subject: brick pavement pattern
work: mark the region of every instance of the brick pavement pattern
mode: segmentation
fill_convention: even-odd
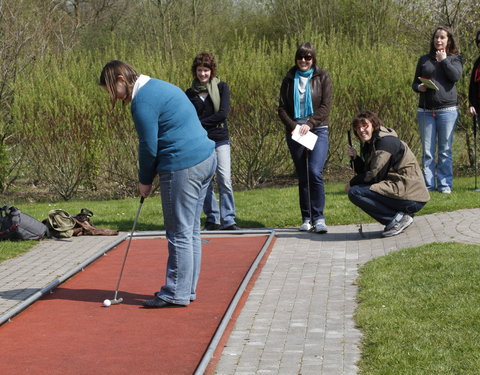
[[[353,319],[356,303],[358,268],[370,260],[397,250],[434,242],[448,242],[452,241],[480,245],[480,208],[415,217],[415,221],[405,233],[389,238],[382,238],[380,234],[383,228],[378,224],[369,224],[362,226],[367,238],[361,238],[355,225],[339,226],[329,226],[329,233],[322,235],[300,232],[293,229],[275,229],[277,240],[237,320],[215,370],[216,375],[286,374],[319,375],[353,375],[357,373],[356,363],[361,356],[358,347],[362,335],[355,327]],[[118,238],[97,236],[93,237],[87,236],[70,239],[43,241],[26,254],[0,264],[0,314],[4,314],[49,284],[112,244]]]
[[[353,317],[356,306],[358,267],[372,259],[403,248],[413,247],[433,242],[457,242],[480,245],[480,209],[473,209],[415,217],[415,221],[403,234],[388,238],[381,238],[382,225],[376,224],[363,225],[363,230],[367,238],[361,238],[355,225],[329,226],[329,233],[324,235],[294,231],[277,231],[275,245],[238,318],[216,368],[216,374],[221,375],[283,374],[288,375],[357,375],[356,363],[360,357],[359,345],[362,333],[355,328]]]

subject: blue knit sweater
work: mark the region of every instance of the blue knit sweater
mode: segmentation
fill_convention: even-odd
[[[139,142],[139,181],[143,184],[151,184],[157,172],[175,171],[191,167],[205,160],[212,154],[215,145],[213,141],[209,140],[206,133],[199,120],[195,108],[181,89],[167,82],[152,78],[137,92],[131,104],[131,112],[138,136]]]

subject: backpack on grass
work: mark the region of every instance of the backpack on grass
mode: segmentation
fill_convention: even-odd
[[[92,235],[118,235],[118,230],[113,230],[105,228],[98,228],[93,225],[90,218],[93,216],[93,212],[85,208],[82,208],[79,214],[71,215],[63,209],[57,209],[49,211],[48,216],[43,222],[45,223],[49,231],[49,237],[65,238],[69,238],[73,236]]]
[[[50,236],[61,238],[69,238],[73,236],[76,223],[75,219],[67,212],[61,209],[55,209],[49,211],[48,216],[43,222],[48,228]]]
[[[48,235],[48,229],[44,224],[30,216],[22,212],[17,208],[13,206],[4,206],[0,208],[0,240],[40,240]]]

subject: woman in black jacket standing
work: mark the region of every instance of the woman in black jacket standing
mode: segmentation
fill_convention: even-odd
[[[455,126],[458,115],[458,98],[456,86],[456,82],[462,77],[463,63],[458,51],[456,43],[452,33],[448,28],[437,27],[431,37],[429,53],[420,57],[418,61],[412,85],[413,90],[420,94],[417,115],[422,145],[422,167],[427,188],[431,191],[437,190],[442,193],[451,194],[453,179],[452,148]],[[426,78],[435,84],[436,88],[428,85],[419,79]]]
[[[323,176],[323,170],[328,154],[328,121],[333,93],[332,81],[328,73],[317,65],[315,50],[311,43],[307,42],[299,46],[295,55],[295,64],[287,73],[281,85],[278,112],[279,116],[285,127],[286,140],[295,166],[298,177],[299,196],[302,219],[301,231],[308,231],[313,230],[318,233],[326,233],[328,229],[325,222],[324,210],[325,202],[325,196]],[[318,136],[315,145],[311,151],[292,139],[292,131],[299,125],[299,135],[305,135],[310,131]]]
[[[231,166],[230,143],[227,121],[230,105],[230,93],[228,85],[216,76],[216,64],[214,56],[207,51],[195,56],[191,69],[194,78],[191,87],[186,90],[186,94],[195,107],[201,123],[207,132],[209,138],[215,142],[215,148],[217,159],[216,179],[218,187],[220,202],[220,207],[216,199],[212,180],[207,192],[203,208],[206,215],[205,230],[239,230],[236,221],[236,213],[231,176]]]
[[[480,116],[480,56],[475,62],[472,70],[469,87],[469,101],[470,107],[469,109],[472,116],[477,116],[477,120]],[[480,48],[480,29],[476,34],[475,42],[478,48]]]

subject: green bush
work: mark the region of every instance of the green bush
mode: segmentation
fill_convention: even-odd
[[[52,57],[36,62],[31,74],[26,74],[17,81],[13,113],[18,143],[28,157],[28,171],[25,175],[32,176],[65,199],[73,197],[80,188],[104,189],[111,192],[110,197],[134,195],[137,180],[136,153],[137,141],[128,106],[119,105],[111,112],[107,94],[97,86],[98,76],[103,65],[112,58],[128,61],[141,73],[169,81],[185,90],[192,82],[190,67],[194,56],[203,50],[194,50],[192,46],[178,51],[175,60],[163,58],[155,49],[140,45],[133,49],[112,39],[109,48],[89,52],[77,50],[61,57]],[[291,37],[278,42],[257,41],[250,37],[238,35],[233,42],[219,50],[212,50],[218,60],[218,76],[229,84],[231,91],[231,111],[229,117],[232,145],[232,172],[236,186],[252,188],[277,176],[291,174],[293,170],[284,137],[284,128],[277,115],[278,96],[282,79],[294,62],[297,40]],[[359,110],[369,109],[378,113],[387,126],[395,128],[416,154],[420,154],[416,119],[417,95],[410,89],[417,57],[396,46],[384,44],[373,45],[367,40],[346,38],[335,34],[325,36],[305,30],[304,38],[316,46],[318,64],[330,73],[334,86],[334,99],[330,119],[330,140],[327,173],[348,165],[345,154],[346,134],[352,118]],[[54,155],[72,156],[57,159]]]
[[[17,124],[16,134],[28,159],[27,167],[29,171],[40,183],[44,183],[52,192],[66,200],[72,199],[81,185],[95,188],[100,168],[102,138],[99,133],[102,110],[95,106],[91,100],[93,90],[98,91],[88,69],[91,63],[90,55],[81,56],[68,57],[63,61],[55,60],[45,60],[39,63],[31,76],[25,78],[19,84],[13,113]]]
[[[0,191],[4,191],[5,187],[5,180],[8,174],[10,163],[5,145],[1,144],[0,145]]]

